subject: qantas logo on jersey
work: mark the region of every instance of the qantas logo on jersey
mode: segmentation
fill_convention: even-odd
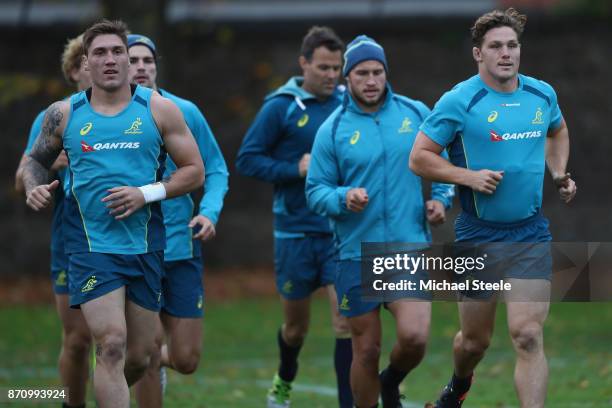
[[[105,143],[97,143],[92,146],[81,140],[81,146],[82,152],[90,152],[104,150],[134,149],[140,149],[140,142],[127,142]]]
[[[81,141],[81,146],[82,152],[91,152],[95,150],[92,146],[88,145],[85,141]]]
[[[500,134],[491,129],[490,134],[490,139],[492,142],[496,142],[527,139],[538,138],[542,137],[542,131],[539,130],[537,131],[517,132],[513,133],[506,133]]]

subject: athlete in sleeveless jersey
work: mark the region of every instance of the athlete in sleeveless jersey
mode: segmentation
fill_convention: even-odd
[[[96,343],[96,366],[94,376],[96,399],[99,406],[128,407],[129,403],[128,384],[134,383],[143,373],[155,351],[155,326],[161,298],[161,276],[165,241],[163,220],[159,201],[181,195],[198,187],[203,181],[203,164],[192,136],[175,104],[151,90],[138,86],[130,87],[128,80],[127,27],[121,22],[103,20],[87,29],[84,34],[85,63],[91,74],[92,88],[71,97],[69,102],[55,102],[47,111],[41,134],[33,148],[23,174],[28,204],[36,211],[49,205],[52,191],[57,188],[58,182],[47,184],[47,169],[63,147],[69,159],[70,179],[64,217],[66,250],[70,255],[69,268],[71,305],[80,306]],[[177,171],[168,179],[161,181],[166,150],[177,165]]]

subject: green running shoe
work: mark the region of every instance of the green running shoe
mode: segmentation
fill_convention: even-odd
[[[272,387],[268,393],[268,399],[267,408],[290,408],[290,392],[292,388],[291,383],[283,380],[276,373],[273,380]]]

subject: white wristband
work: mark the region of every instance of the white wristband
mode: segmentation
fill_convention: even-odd
[[[166,197],[166,191],[165,186],[160,181],[156,183],[150,184],[138,187],[143,194],[146,204],[153,202],[164,200]]]

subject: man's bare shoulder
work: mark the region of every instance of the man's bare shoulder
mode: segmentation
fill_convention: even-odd
[[[158,125],[161,128],[165,127],[165,123],[171,123],[178,120],[183,120],[181,111],[175,103],[169,99],[164,97],[154,90],[151,96],[151,110]]]
[[[157,91],[152,91],[151,98],[151,109],[158,111],[161,113],[168,113],[173,111],[178,108],[174,102],[158,93]]]
[[[61,133],[67,121],[67,119],[70,113],[70,103],[64,99],[53,103],[47,108],[44,118],[42,128],[42,133],[45,134]]]
[[[58,111],[65,115],[67,115],[70,111],[70,102],[67,100],[60,100],[51,104],[47,109],[47,114],[51,111]]]

